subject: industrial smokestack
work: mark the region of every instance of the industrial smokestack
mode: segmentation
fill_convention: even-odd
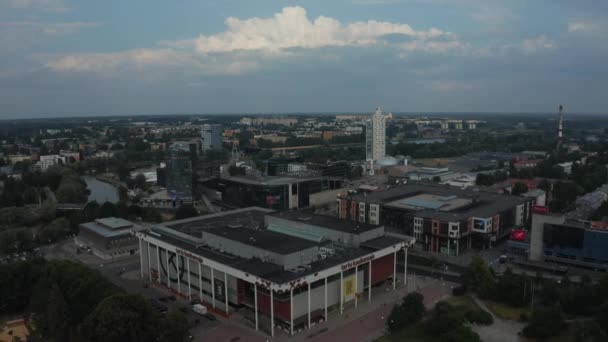
[[[560,151],[563,140],[563,105],[559,104],[559,116],[557,137],[556,154]]]

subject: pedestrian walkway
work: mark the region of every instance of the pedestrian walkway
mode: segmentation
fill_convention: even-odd
[[[472,330],[479,334],[482,341],[505,342],[517,342],[522,341],[521,337],[517,334],[524,328],[524,324],[519,322],[501,319],[493,314],[488,308],[483,301],[479,299],[476,295],[471,295],[472,298],[480,308],[488,312],[493,316],[494,322],[493,324],[488,326],[480,325],[471,325]]]
[[[430,278],[415,276],[408,276],[408,287],[401,286],[394,291],[391,284],[376,288],[372,294],[372,301],[360,300],[356,310],[351,302],[342,315],[337,311],[330,312],[327,321],[313,326],[309,329],[301,331],[290,337],[286,331],[275,328],[275,336],[271,337],[261,331],[253,330],[250,322],[237,313],[226,320],[222,320],[224,324],[207,331],[197,341],[225,342],[244,341],[284,341],[297,342],[301,341],[320,342],[349,341],[372,341],[382,336],[385,332],[386,319],[395,304],[399,302],[408,292],[417,291],[425,296],[425,305],[431,307],[438,301],[450,295],[454,284]]]

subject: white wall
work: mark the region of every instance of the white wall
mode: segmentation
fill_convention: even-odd
[[[293,306],[294,319],[303,316],[307,316],[308,312],[308,295],[307,290],[305,290],[294,297],[294,308]],[[327,303],[328,307],[335,305],[340,303],[340,280],[339,278],[332,282],[328,282],[327,291]],[[311,289],[311,312],[318,309],[324,310],[324,283],[321,281],[322,285]],[[359,266],[357,290],[359,293],[363,292],[365,270],[368,266],[366,264]],[[367,301],[367,298],[360,298],[359,301],[363,300]],[[345,279],[351,275],[343,277]],[[350,300],[354,302],[354,298]]]

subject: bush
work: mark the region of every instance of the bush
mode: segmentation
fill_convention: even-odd
[[[439,341],[442,342],[482,342],[478,334],[472,331],[470,327],[460,326],[440,336]]]
[[[545,309],[540,309],[533,311],[532,315],[528,324],[523,330],[523,335],[532,338],[545,339],[549,337],[558,335],[566,326],[561,313],[558,308],[549,308]]]
[[[401,304],[394,306],[387,320],[387,326],[390,332],[395,332],[410,324],[420,321],[425,313],[425,308],[423,302],[424,298],[420,293],[414,292],[405,296]]]
[[[528,314],[524,313],[521,313],[519,317],[519,321],[525,323],[529,321],[529,317]]]
[[[468,322],[473,323],[484,325],[490,325],[494,323],[493,316],[489,313],[483,310],[479,309],[480,310],[470,310],[465,313],[465,317]]]
[[[426,322],[427,331],[433,335],[438,336],[451,331],[461,326],[465,320],[461,313],[452,305],[444,301],[440,301],[435,306],[435,307],[431,313],[429,318]]]
[[[466,294],[467,289],[465,285],[459,285],[461,286],[454,287],[452,291],[452,295],[455,296],[462,296]]]

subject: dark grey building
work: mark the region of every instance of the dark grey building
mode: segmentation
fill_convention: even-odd
[[[133,233],[143,230],[144,228],[129,221],[119,218],[110,217],[98,219],[92,222],[84,223],[79,225],[79,233],[77,239],[78,243],[90,247],[93,253],[103,259],[112,259],[132,255],[138,252],[138,240]]]
[[[176,201],[191,201],[193,197],[193,173],[192,168],[193,152],[189,142],[175,142],[168,148],[169,156],[166,166],[166,186],[168,194]]]
[[[222,148],[222,141],[221,137],[222,131],[222,126],[218,124],[204,124],[201,128],[201,142],[202,142],[201,146],[203,151],[218,149]]]

